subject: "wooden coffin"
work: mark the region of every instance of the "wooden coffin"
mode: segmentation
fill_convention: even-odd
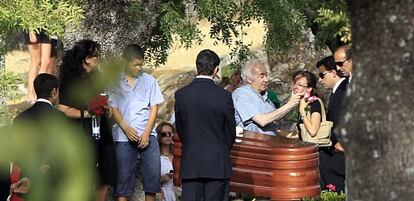
[[[271,136],[252,132],[244,131],[243,137],[239,137],[233,147],[231,154],[233,165],[233,174],[231,178],[230,191],[246,193],[258,196],[262,196],[269,197],[273,200],[296,200],[307,197],[316,197],[320,195],[318,159],[318,149],[317,145],[297,140],[284,138],[279,136]],[[179,139],[176,135],[174,138],[174,185],[180,185],[179,170],[180,172],[181,144]]]

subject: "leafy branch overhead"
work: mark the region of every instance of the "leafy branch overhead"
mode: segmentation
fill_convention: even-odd
[[[253,22],[257,21],[263,23],[267,32],[264,39],[264,44],[267,50],[278,53],[287,53],[293,45],[301,40],[304,31],[311,27],[316,25],[317,29],[311,29],[316,36],[318,46],[322,47],[339,39],[341,43],[350,43],[351,37],[348,8],[345,0],[294,0],[154,0],[61,0],[0,0],[0,31],[2,42],[7,41],[6,37],[12,30],[44,30],[49,34],[61,36],[65,32],[67,27],[83,23],[82,32],[87,32],[84,36],[94,37],[98,32],[105,33],[95,38],[98,42],[108,46],[107,51],[117,54],[123,44],[130,41],[136,41],[147,49],[148,56],[153,64],[158,65],[165,63],[174,39],[184,47],[188,48],[203,41],[203,38],[208,37],[215,39],[215,44],[221,43],[229,46],[232,50],[231,56],[237,56],[239,64],[244,62],[250,55],[249,45],[244,41],[245,29]],[[202,34],[198,26],[201,19],[210,22],[210,30],[207,36]],[[107,45],[108,39],[113,37],[108,32],[115,31],[115,38],[113,44]],[[124,26],[116,29],[112,26]]]

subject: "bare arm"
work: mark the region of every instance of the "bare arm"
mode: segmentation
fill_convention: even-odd
[[[138,132],[133,128],[128,125],[124,120],[121,113],[120,112],[117,108],[112,108],[112,114],[116,123],[118,124],[127,136],[129,140],[134,141],[139,141]]]
[[[153,128],[154,127],[158,111],[158,104],[157,104],[150,106],[149,117],[148,122],[145,129],[142,134],[140,142],[138,146],[140,148],[144,148],[149,145],[149,137]]]
[[[263,127],[272,122],[279,120],[283,117],[293,108],[298,105],[301,96],[297,94],[296,95],[292,95],[289,101],[284,105],[278,109],[268,113],[260,114],[256,115],[251,119],[258,124]]]
[[[303,98],[300,102],[299,108],[299,112],[303,120],[304,125],[309,134],[313,137],[316,136],[317,133],[319,129],[321,121],[321,114],[317,112],[314,112],[310,114],[305,111],[309,104],[309,102],[308,102]]]
[[[81,118],[81,110],[80,110],[76,108],[65,105],[59,104],[58,107],[58,109],[64,113],[67,117],[74,118]],[[90,117],[90,115],[85,109],[84,113],[84,117]]]

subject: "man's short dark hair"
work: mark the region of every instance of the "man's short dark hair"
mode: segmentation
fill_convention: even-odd
[[[318,69],[322,66],[324,66],[328,71],[335,70],[336,70],[336,65],[334,59],[334,57],[333,56],[330,56],[326,57],[322,59],[316,63],[316,68],[318,68]]]
[[[330,71],[335,70],[338,76],[340,77],[344,77],[344,75],[340,72],[342,71],[338,71],[336,67],[335,61],[333,56],[329,56],[322,59],[316,63],[316,68],[318,68],[318,69],[322,66],[324,66],[327,71]]]
[[[59,84],[57,79],[56,76],[50,74],[44,73],[42,73],[37,76],[34,81],[34,89],[38,98],[42,98],[47,99],[51,97],[51,93],[53,89],[57,89]]]
[[[220,59],[218,55],[214,52],[212,50],[206,49],[204,50],[203,50],[197,55],[196,62],[197,71],[198,75],[207,75],[209,76],[213,74],[215,69],[220,63]]]
[[[126,47],[123,52],[123,56],[127,61],[131,61],[133,59],[144,59],[144,51],[139,45],[135,44],[131,44],[127,46]]]

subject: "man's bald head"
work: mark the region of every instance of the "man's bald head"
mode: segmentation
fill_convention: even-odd
[[[338,70],[341,71],[342,74],[346,76],[350,76],[352,72],[352,60],[351,49],[349,46],[345,45],[336,49],[334,56],[335,63]]]

